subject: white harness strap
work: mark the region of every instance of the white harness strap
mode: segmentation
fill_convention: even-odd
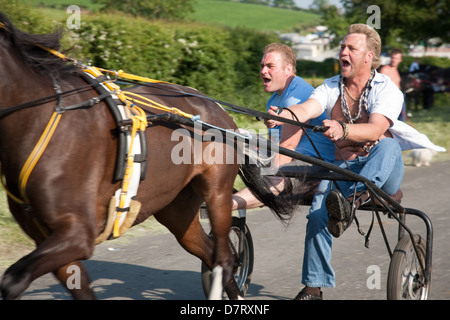
[[[100,82],[100,86],[109,91],[116,104],[121,117],[118,121],[132,120],[133,125],[125,132],[127,145],[126,166],[124,175],[121,186],[112,197],[108,213],[108,221],[104,230],[96,240],[96,244],[100,243],[110,238],[116,238],[121,236],[133,223],[140,209],[141,205],[138,201],[134,199],[138,191],[141,178],[142,161],[135,161],[135,156],[141,154],[141,139],[139,131],[145,131],[147,124],[146,118],[144,112],[139,108],[129,102],[122,94],[120,87],[110,81]],[[95,79],[103,75],[96,67],[88,67],[84,72]]]
[[[131,226],[139,212],[140,207],[140,203],[133,199],[137,194],[141,178],[141,162],[134,161],[135,156],[141,154],[141,149],[140,136],[137,131],[132,129],[127,131],[126,135],[127,137],[127,144],[128,148],[127,161],[124,179],[123,179],[121,188],[117,190],[114,196],[116,200],[116,219],[113,232],[113,237],[115,238],[120,236]],[[117,105],[122,115],[124,120],[130,119],[130,115],[127,115],[127,111],[123,105]],[[132,211],[132,220],[124,225],[127,215]]]

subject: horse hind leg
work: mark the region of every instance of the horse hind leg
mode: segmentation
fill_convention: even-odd
[[[213,240],[206,234],[200,222],[198,215],[199,207],[203,200],[193,190],[190,186],[186,186],[172,203],[154,215],[157,220],[166,227],[174,235],[181,246],[188,252],[201,260],[212,270],[214,266],[215,258],[214,252],[215,248]],[[238,299],[240,291],[233,277],[225,285],[225,289],[230,299]]]

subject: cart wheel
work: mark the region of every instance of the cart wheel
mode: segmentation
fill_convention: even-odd
[[[387,300],[400,300],[404,299],[409,300],[427,300],[431,284],[424,285],[424,270],[421,269],[419,259],[425,267],[425,258],[426,254],[425,244],[423,240],[419,235],[415,235],[414,238],[418,253],[417,255],[415,251],[410,236],[407,234],[402,237],[396,247],[392,257],[389,269],[387,287]]]
[[[254,251],[252,237],[247,225],[242,223],[238,217],[232,217],[232,226],[230,231],[229,240],[232,252],[237,257],[238,265],[234,272],[234,277],[243,297],[246,293],[251,280],[254,260]],[[202,262],[201,275],[203,290],[206,297],[209,297],[209,294],[211,286],[211,272],[207,266]]]

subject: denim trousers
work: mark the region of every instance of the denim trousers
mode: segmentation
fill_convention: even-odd
[[[314,287],[335,287],[335,273],[331,265],[333,236],[329,233],[327,228],[328,214],[325,204],[325,200],[330,191],[335,188],[334,183],[327,180],[322,180],[319,185],[311,206],[307,219],[302,274],[302,283],[307,286]],[[350,167],[351,171],[365,177],[389,195],[392,195],[398,191],[403,180],[404,166],[401,149],[396,139],[389,138],[385,138],[373,147],[368,156],[359,157],[346,163],[343,161],[336,161],[335,165],[345,168]],[[351,181],[339,181],[338,184],[344,196],[347,198],[355,192],[355,185],[357,192],[365,189],[364,185],[360,182],[356,183]]]

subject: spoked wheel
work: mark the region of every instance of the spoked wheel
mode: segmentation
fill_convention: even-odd
[[[419,261],[425,266],[426,248],[423,239],[418,235],[414,235],[414,240],[417,247],[418,254],[416,254],[411,238],[407,233],[401,239],[397,245],[393,254],[389,269],[387,287],[387,300],[427,300],[431,284],[424,285],[424,271],[421,267]]]
[[[235,255],[238,265],[233,274],[237,284],[241,292],[242,296],[245,296],[252,277],[254,257],[254,249],[251,234],[246,224],[237,217],[232,217],[232,225],[229,237],[229,241],[232,253]],[[201,275],[203,290],[206,297],[209,297],[211,286],[211,272],[206,265],[202,262]]]

